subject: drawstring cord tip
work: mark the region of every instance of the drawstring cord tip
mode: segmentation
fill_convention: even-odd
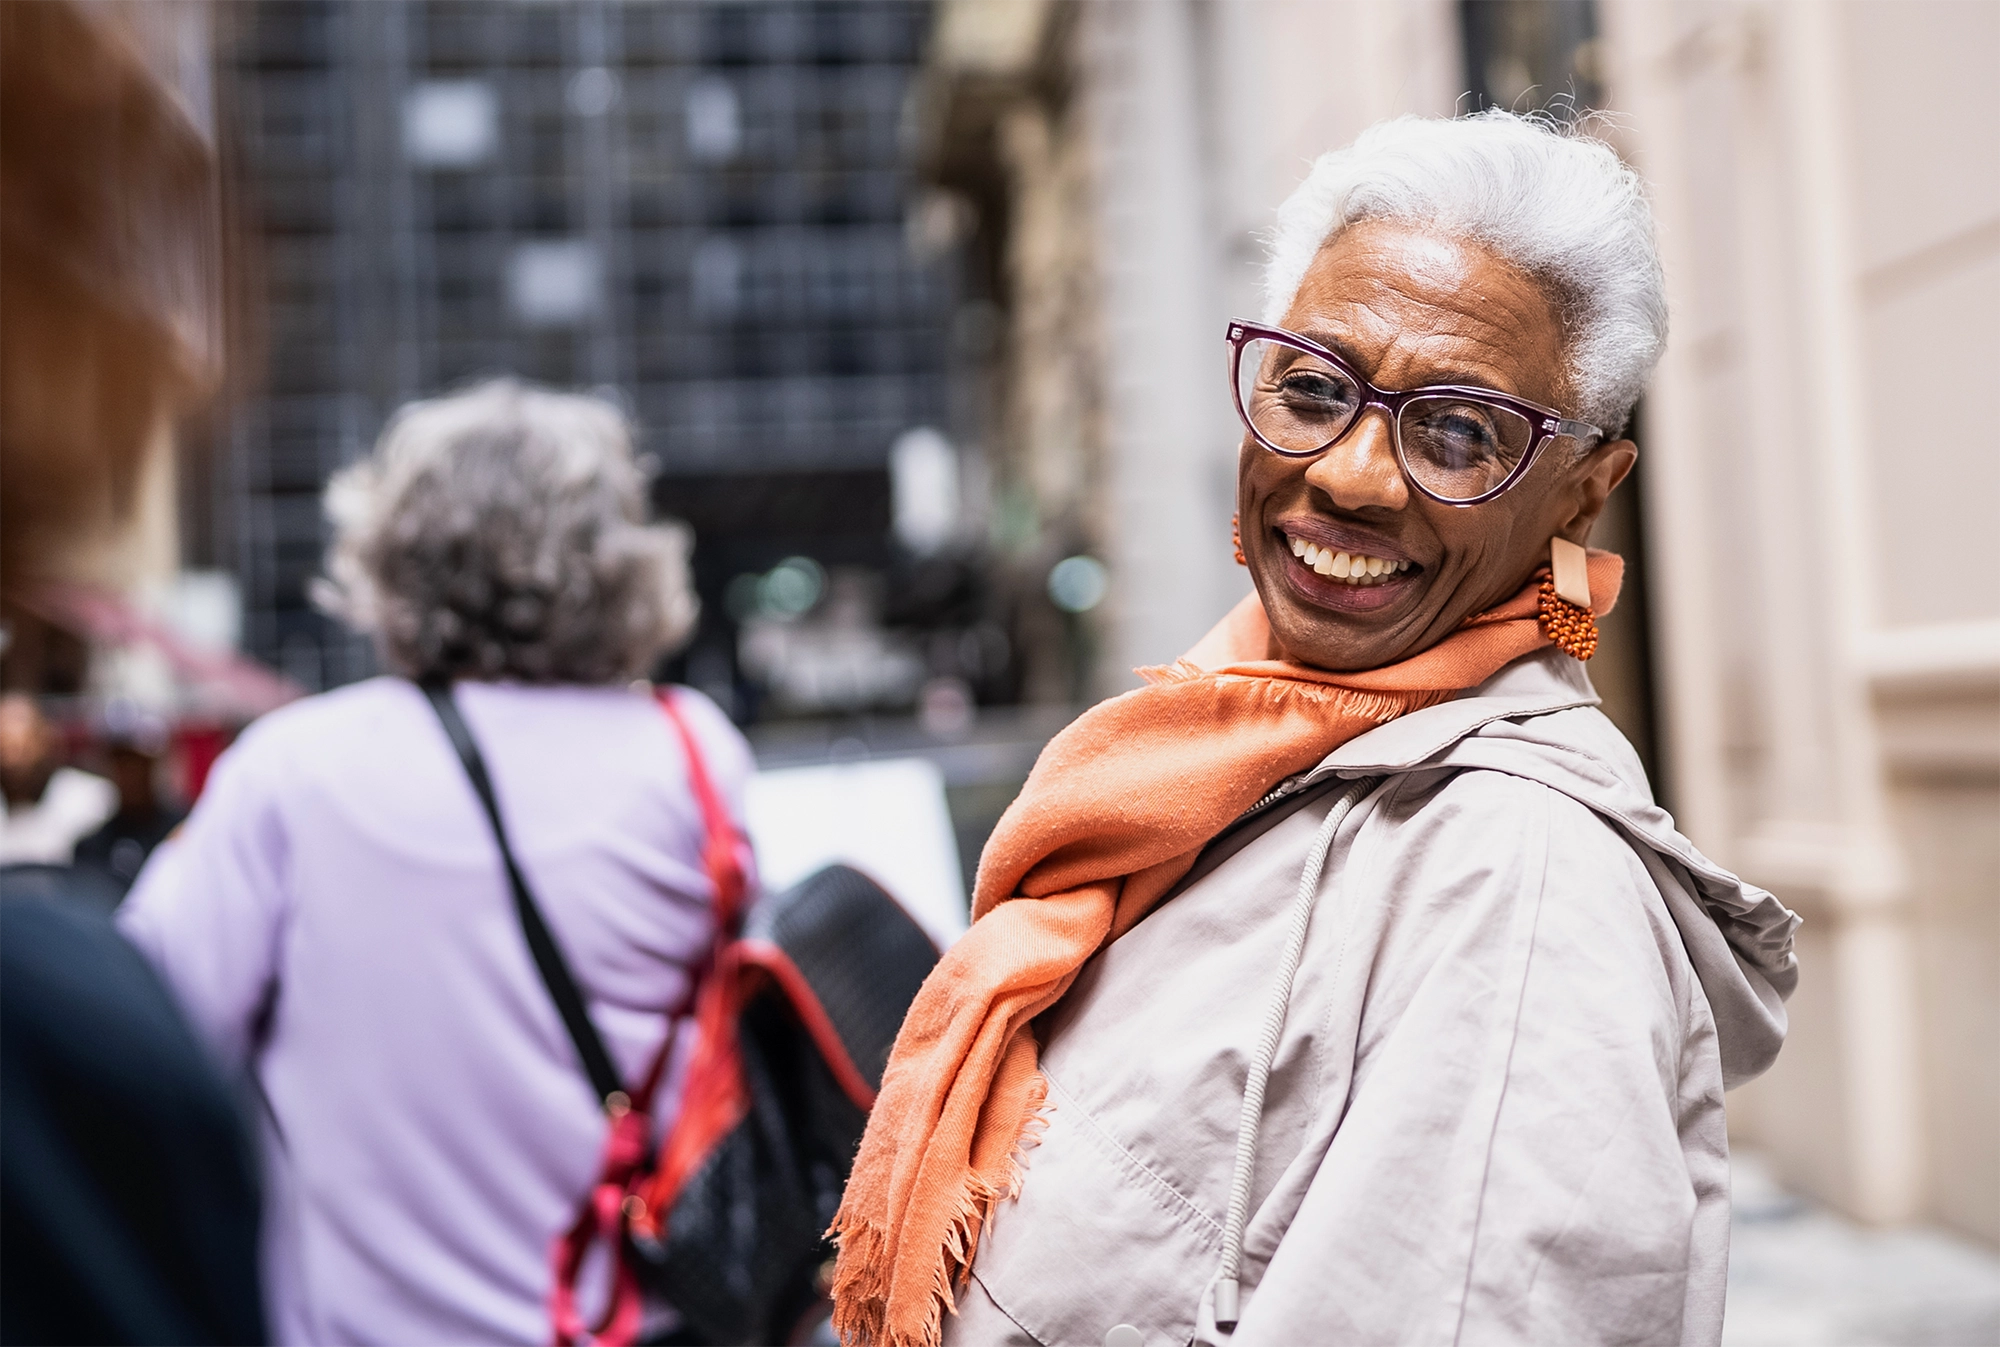
[[[1226,1332],[1234,1330],[1240,1318],[1239,1309],[1239,1282],[1234,1277],[1224,1277],[1216,1283],[1214,1301],[1215,1318],[1217,1327]]]

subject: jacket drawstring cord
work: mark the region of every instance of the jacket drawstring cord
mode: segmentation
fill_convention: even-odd
[[[1214,1309],[1217,1328],[1231,1333],[1239,1321],[1240,1270],[1257,1141],[1265,1095],[1324,868],[1335,834],[1355,805],[1376,785],[1375,777],[1355,781],[1336,800],[1312,841],[1292,909],[1285,949],[1248,1076],[1240,1112],[1231,1188],[1223,1234],[1223,1250],[1215,1287]]]

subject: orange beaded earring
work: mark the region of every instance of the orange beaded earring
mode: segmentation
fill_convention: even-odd
[[[1247,561],[1241,546],[1240,536],[1239,515],[1232,515],[1232,542],[1235,564],[1247,567]]]
[[[1586,553],[1584,548],[1561,537],[1551,539],[1551,563],[1540,585],[1539,598],[1539,620],[1542,633],[1565,653],[1580,661],[1588,661],[1596,651],[1599,638],[1591,603]]]

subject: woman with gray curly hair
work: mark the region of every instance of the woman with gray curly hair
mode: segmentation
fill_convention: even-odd
[[[448,687],[486,761],[513,846],[623,1080],[640,1079],[712,938],[704,824],[680,741],[647,689],[630,686],[692,629],[683,530],[644,522],[644,489],[623,416],[604,401],[496,381],[400,411],[369,458],[337,475],[325,494],[335,533],[320,601],[374,639],[394,674],[305,699],[259,720],[222,758],[181,836],[155,854],[122,912],[123,929],[151,956],[228,1063],[251,1074],[265,1102],[273,1188],[265,1239],[272,1314],[281,1342],[528,1343],[547,1337],[550,1241],[571,1222],[597,1171],[604,1118],[522,936],[491,829],[420,683]],[[682,688],[672,695],[733,816],[752,763],[744,740],[713,704]],[[678,1088],[670,1065],[660,1099]]]
[[[546,392],[502,379],[453,397],[407,407],[388,428],[375,455],[337,474],[326,489],[326,509],[336,529],[325,580],[316,589],[321,605],[374,637],[387,664],[410,678],[508,679],[534,683],[604,683],[636,678],[691,631],[697,611],[685,570],[686,539],[675,527],[642,524],[643,486],[621,412],[599,399]]]

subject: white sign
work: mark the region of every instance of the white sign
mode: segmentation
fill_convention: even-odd
[[[941,948],[949,946],[967,927],[968,905],[941,773],[934,764],[919,757],[761,771],[749,781],[746,793],[746,819],[763,883],[774,891],[790,886],[826,865],[842,862],[868,875],[896,898]]]

